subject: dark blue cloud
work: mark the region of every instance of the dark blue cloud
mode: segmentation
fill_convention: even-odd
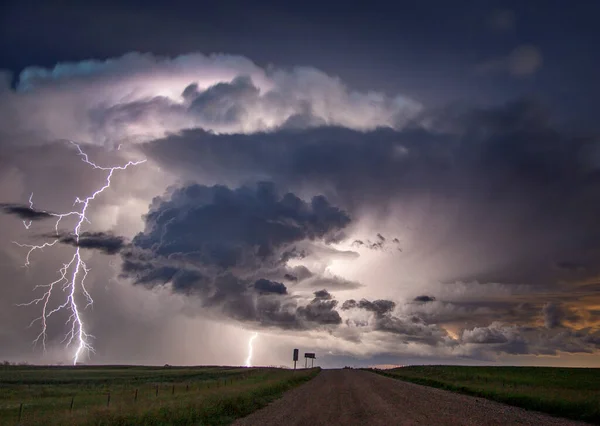
[[[304,240],[318,240],[333,241],[340,231],[350,223],[350,217],[343,211],[331,205],[324,196],[315,196],[308,203],[291,193],[280,195],[273,183],[262,182],[253,187],[244,187],[233,189],[219,185],[210,187],[194,184],[174,190],[169,197],[155,199],[153,208],[145,215],[146,229],[133,238],[132,247],[149,251],[157,257],[175,257],[223,269],[238,267],[258,266],[264,262],[277,263],[293,255],[293,251],[282,252],[284,248]]]
[[[280,193],[273,183],[262,182],[255,185],[233,189],[223,186],[207,186],[192,184],[172,190],[168,195],[156,198],[144,218],[146,225],[144,231],[135,236],[130,245],[123,252],[123,276],[133,278],[135,283],[150,287],[170,285],[173,291],[197,296],[204,306],[216,309],[235,320],[257,322],[265,326],[300,329],[314,326],[340,324],[339,315],[335,310],[337,303],[326,290],[315,292],[315,299],[303,306],[289,296],[286,286],[280,282],[264,278],[252,279],[253,276],[280,272],[282,277],[288,275],[288,280],[311,277],[312,273],[305,268],[286,268],[288,259],[304,255],[293,245],[306,240],[326,243],[337,240],[339,233],[351,222],[348,214],[333,205],[323,196],[315,196],[309,201],[304,201],[292,193]]]
[[[271,293],[272,294],[287,294],[287,290],[286,286],[282,283],[277,282],[264,279],[259,279],[254,283],[254,287],[258,292],[267,294]]]

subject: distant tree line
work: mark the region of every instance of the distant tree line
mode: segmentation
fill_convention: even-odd
[[[30,363],[26,362],[12,362],[5,360],[3,361],[2,361],[0,365],[4,367],[11,366],[27,366],[31,365]]]

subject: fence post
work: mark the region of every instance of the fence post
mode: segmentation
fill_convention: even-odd
[[[173,383],[172,388],[172,395],[174,395],[175,391],[175,386]]]
[[[20,403],[19,411],[18,422],[20,423],[21,421],[23,409],[23,403]]]
[[[159,386],[157,385],[156,384],[156,388],[155,393],[157,398],[158,396],[159,390]]]
[[[186,392],[190,391],[189,390],[189,384],[186,384]]]
[[[107,401],[107,407],[109,407],[110,406],[111,394],[112,393],[108,392]]]
[[[138,402],[137,401],[138,393],[138,389],[135,390],[134,403]]]
[[[74,395],[71,400],[69,412],[72,413],[73,408],[74,404]]]

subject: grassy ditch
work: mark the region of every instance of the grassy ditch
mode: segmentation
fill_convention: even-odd
[[[482,397],[527,409],[539,411],[557,416],[600,424],[600,369],[575,368],[527,367],[474,367],[452,366],[413,366],[386,370],[369,370],[382,375],[415,383]]]
[[[286,391],[311,379],[319,373],[319,368],[294,371],[274,368],[184,367],[36,367],[9,366],[0,368],[0,424],[7,425],[226,425],[263,407]]]

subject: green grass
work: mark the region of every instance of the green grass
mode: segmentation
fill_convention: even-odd
[[[264,406],[287,390],[313,378],[321,370],[315,369],[294,371],[274,368],[196,367],[131,367],[125,366],[71,367],[0,366],[0,425],[221,425],[225,425]],[[23,407],[20,424],[18,422],[21,403]]]
[[[527,409],[545,412],[553,415],[600,424],[600,369],[535,367],[473,367],[451,366],[413,366],[386,370],[370,370],[383,375],[412,382],[490,399]]]

